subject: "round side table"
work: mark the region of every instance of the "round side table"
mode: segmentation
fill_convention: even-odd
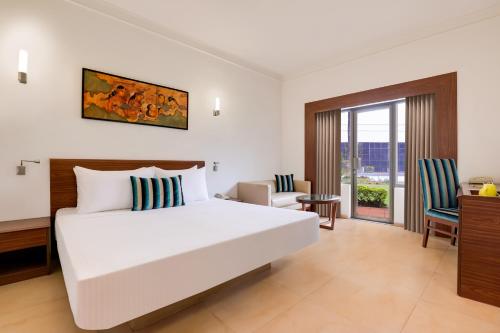
[[[328,216],[330,224],[328,225],[320,224],[320,228],[328,229],[329,230],[333,230],[334,226],[338,203],[341,201],[341,197],[336,195],[320,194],[312,194],[300,196],[296,198],[297,202],[302,204],[302,210],[306,210],[308,205],[319,204],[325,204],[330,206],[328,210],[329,214]]]

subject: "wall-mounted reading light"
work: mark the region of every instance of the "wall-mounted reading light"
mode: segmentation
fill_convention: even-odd
[[[26,84],[27,82],[28,62],[28,53],[25,49],[21,49],[19,50],[18,61],[18,81],[21,83]]]
[[[218,171],[218,167],[220,163],[221,162],[213,162],[213,171],[216,172]]]
[[[213,116],[219,116],[220,114],[220,98],[218,97],[215,98],[215,103],[213,112]]]
[[[40,160],[21,160],[21,162],[19,166],[17,166],[17,175],[25,175],[26,173],[26,168],[23,163],[33,163],[40,164]]]

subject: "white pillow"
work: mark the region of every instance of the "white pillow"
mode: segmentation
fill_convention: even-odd
[[[134,170],[118,171],[98,171],[77,166],[73,169],[76,176],[77,184],[77,209],[78,213],[90,213],[110,210],[127,209],[131,209],[133,200],[130,176],[150,178],[155,176],[153,167],[145,167]]]
[[[182,188],[185,202],[188,203],[196,201],[204,201],[209,199],[208,194],[206,179],[206,172],[205,167],[197,169],[194,167],[190,169],[180,170],[165,170],[154,166],[156,177],[160,178],[167,177],[174,177],[180,175],[182,176]]]

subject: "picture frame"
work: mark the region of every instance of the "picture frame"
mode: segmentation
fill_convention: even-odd
[[[183,90],[129,78],[122,76],[86,68],[82,68],[82,95],[81,114],[83,119],[90,119],[171,128],[188,130],[189,106],[189,93]]]

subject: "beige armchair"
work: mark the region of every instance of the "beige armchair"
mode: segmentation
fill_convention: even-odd
[[[301,204],[297,203],[296,198],[297,196],[309,194],[311,193],[311,181],[294,180],[295,192],[276,192],[276,182],[273,180],[265,180],[267,181],[243,182],[238,183],[237,191],[238,193],[238,199],[242,200],[243,202],[280,208],[295,209],[301,209]]]

